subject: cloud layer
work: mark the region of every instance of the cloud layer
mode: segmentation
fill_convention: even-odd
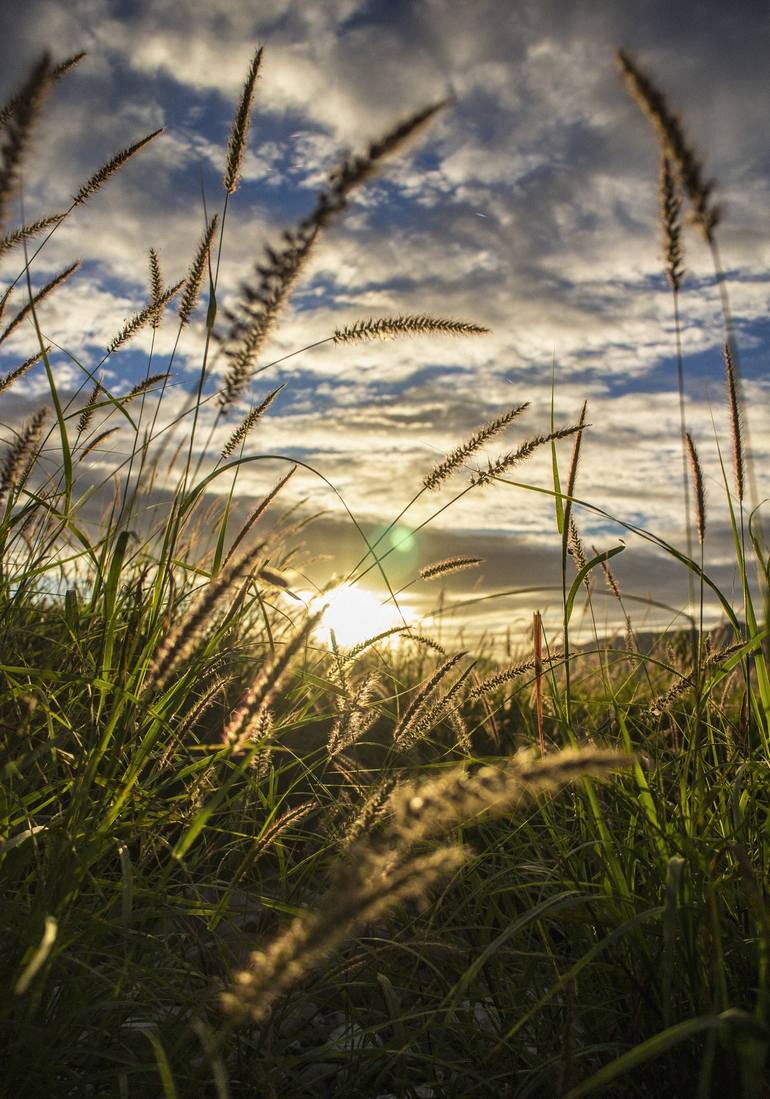
[[[281,381],[287,385],[248,444],[254,451],[301,459],[310,468],[292,481],[293,500],[304,494],[335,513],[333,542],[345,559],[341,504],[317,474],[329,479],[368,532],[379,530],[400,513],[434,463],[487,420],[526,400],[530,410],[480,461],[549,429],[552,396],[558,425],[574,422],[584,399],[590,402],[577,496],[619,519],[683,546],[683,511],[671,300],[661,269],[656,193],[657,155],[649,128],[620,86],[612,57],[617,45],[633,50],[669,92],[718,185],[726,216],[720,239],[741,355],[759,496],[767,495],[770,424],[766,362],[770,256],[766,224],[770,195],[770,118],[766,110],[770,16],[759,2],[733,10],[716,3],[684,3],[508,2],[277,0],[261,7],[229,0],[120,6],[116,0],[31,0],[20,13],[0,15],[0,54],[9,94],[41,47],[51,45],[59,57],[85,47],[90,55],[58,90],[37,140],[25,192],[26,217],[64,208],[82,180],[117,149],[162,124],[166,132],[53,237],[32,268],[38,284],[79,256],[83,269],[40,313],[63,391],[73,394],[99,366],[110,338],[146,297],[146,249],[157,246],[169,281],[184,277],[202,228],[201,185],[212,210],[221,206],[221,176],[230,119],[254,45],[265,43],[265,61],[242,188],[228,209],[218,299],[227,305],[280,228],[302,216],[341,149],[356,148],[417,106],[448,96],[451,101],[426,138],[363,192],[323,241],[263,361],[287,358],[256,378],[249,398],[255,402]],[[559,584],[552,499],[538,490],[552,485],[549,448],[512,475],[534,489],[498,485],[469,492],[432,520],[401,570],[468,547],[487,557],[478,579],[457,578],[455,593]],[[688,232],[682,310],[688,423],[702,453],[710,513],[708,558],[723,584],[730,584],[730,541],[716,441],[730,453],[721,374],[722,313],[707,250]],[[293,355],[361,316],[406,312],[453,316],[489,326],[491,335],[466,342],[443,337],[346,347],[327,344]],[[616,567],[630,593],[681,606],[686,580],[626,531],[630,543]],[[164,414],[180,413],[200,367],[201,321],[181,335]],[[123,393],[146,371],[149,334],[103,364],[105,384]],[[46,399],[43,376],[35,372],[4,398],[5,437],[23,414]],[[614,545],[624,527],[581,505],[575,512],[587,544]],[[404,520],[417,527],[450,500],[454,484],[414,503]],[[23,328],[1,348],[6,370],[35,349],[32,332]],[[255,499],[277,473],[258,462],[241,475],[240,491]],[[106,475],[130,442],[122,431],[88,461]],[[177,336],[171,320],[155,339],[152,372],[164,370]],[[212,404],[202,416],[201,440],[214,427],[213,446],[221,447],[238,418],[214,426]],[[1,261],[0,274],[15,278],[20,262],[17,252]],[[501,626],[509,612],[482,605],[486,622]],[[568,440],[558,448],[563,473],[572,447]],[[317,581],[336,565],[317,564]],[[213,362],[212,387],[224,364]]]

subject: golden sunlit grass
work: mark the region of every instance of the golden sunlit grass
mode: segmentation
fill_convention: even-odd
[[[217,278],[227,260],[228,206],[237,193],[263,53],[255,52],[227,145],[221,204],[190,256],[185,280],[167,286],[156,250],[149,250],[149,301],[119,332],[73,394],[58,387],[44,332],[47,301],[76,268],[33,290],[37,255],[53,233],[156,135],[127,146],[87,180],[66,212],[17,228],[3,224],[20,187],[31,135],[46,98],[81,56],[56,65],[44,55],[0,113],[0,246],[8,252],[47,232],[0,300],[10,316],[3,335],[27,333],[29,354],[0,381],[5,391],[36,368],[45,372],[50,400],[15,430],[0,467],[0,591],[4,644],[0,675],[2,942],[2,1092],[18,1099],[41,1096],[292,1097],[638,1096],[765,1096],[770,1038],[770,914],[767,901],[770,692],[766,655],[767,550],[755,515],[744,512],[744,485],[751,473],[738,362],[716,242],[718,211],[677,115],[628,54],[619,55],[624,77],[655,128],[663,152],[662,212],[679,350],[684,208],[711,248],[725,308],[727,411],[733,437],[732,474],[721,468],[742,596],[737,608],[707,574],[709,520],[698,459],[704,444],[680,426],[693,477],[698,561],[640,527],[628,528],[667,553],[699,586],[700,628],[641,642],[609,563],[625,546],[587,551],[579,532],[578,462],[590,419],[586,405],[574,425],[534,425],[496,458],[481,456],[527,413],[525,400],[480,427],[432,468],[393,524],[375,538],[349,517],[366,551],[354,569],[323,591],[307,590],[302,532],[309,517],[287,498],[300,463],[291,461],[238,526],[239,472],[259,457],[258,425],[280,390],[262,394],[225,424],[262,369],[264,347],[320,238],[385,161],[426,128],[444,104],[421,109],[336,167],[307,215],[262,257],[234,304],[219,303]],[[550,457],[556,543],[562,546],[562,622],[558,637],[547,637],[537,610],[531,634],[504,666],[468,651],[448,627],[439,635],[445,577],[482,564],[474,555],[427,562],[397,594],[389,586],[389,555],[421,546],[409,509],[436,489],[456,488],[441,514],[469,492],[511,490],[509,471],[543,448]],[[124,397],[109,392],[106,365],[118,346],[165,323],[200,339],[200,369],[191,402],[171,419],[166,411],[175,358],[148,353],[144,378]],[[322,341],[336,344],[424,335],[482,338],[486,330],[467,320],[407,314],[359,320]],[[596,629],[592,584],[602,575],[627,627],[622,647]],[[118,428],[128,447],[101,481],[82,464]],[[438,589],[434,614],[413,621],[400,594],[415,583]],[[701,629],[706,590],[722,605],[728,637],[718,645]],[[578,604],[594,626],[592,645],[575,650],[569,633]],[[225,372],[211,369],[215,346],[226,356]],[[322,470],[302,469],[328,487]],[[564,439],[572,455],[563,477]]]

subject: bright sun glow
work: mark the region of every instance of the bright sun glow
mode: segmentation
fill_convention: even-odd
[[[354,585],[343,585],[323,596],[324,600],[329,603],[321,621],[322,632],[330,634],[333,630],[337,642],[340,646],[349,647],[391,628],[403,624],[401,616],[392,604],[382,604],[380,597]]]

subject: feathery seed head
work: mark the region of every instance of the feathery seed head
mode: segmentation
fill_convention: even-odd
[[[705,537],[706,522],[705,517],[705,497],[702,472],[696,448],[690,433],[686,431],[685,436],[687,452],[694,492],[696,508],[696,527],[699,543],[703,545]]]
[[[529,402],[525,402],[513,408],[508,412],[483,426],[463,444],[454,450],[426,476],[423,483],[426,489],[433,490],[437,488],[459,467],[464,464],[466,458],[476,452],[481,446],[498,433],[529,407]]]
[[[333,343],[344,343],[363,342],[370,340],[384,340],[404,335],[435,334],[462,335],[470,336],[489,333],[489,329],[470,323],[449,319],[437,318],[424,315],[406,315],[365,320],[336,330],[333,337]]]
[[[245,154],[250,127],[255,85],[260,69],[263,50],[259,47],[251,62],[239,104],[233,121],[228,144],[228,153],[223,183],[227,194],[233,194],[238,187],[242,162]]]
[[[180,325],[185,325],[189,320],[198,302],[204,273],[208,262],[213,241],[218,222],[218,217],[216,213],[211,219],[204,234],[184,283],[184,288],[179,309],[179,319]]]
[[[135,155],[145,146],[163,132],[163,127],[157,129],[139,141],[120,151],[108,161],[83,184],[73,199],[73,205],[81,205],[94,195],[100,189]]]
[[[489,462],[487,470],[479,471],[471,477],[471,486],[486,484],[501,475],[513,466],[525,460],[538,448],[548,442],[564,438],[582,431],[588,425],[580,424],[546,434],[537,436],[529,440],[516,450],[500,457],[494,462]]]
[[[741,417],[737,375],[733,357],[729,343],[725,343],[723,348],[732,444],[734,473],[737,499],[742,502],[744,497],[745,481]]]
[[[15,441],[8,449],[0,471],[0,502],[8,494],[24,482],[36,458],[35,450],[39,441],[49,411],[43,407],[24,424]]]
[[[701,164],[686,139],[680,119],[671,109],[666,98],[646,73],[642,71],[626,51],[620,49],[617,53],[618,63],[628,91],[646,115],[656,131],[662,151],[671,161],[679,183],[690,202],[692,220],[707,242],[712,240],[714,231],[720,220],[720,208],[711,200],[715,182],[705,180]]]
[[[456,557],[435,562],[425,566],[420,569],[420,575],[423,580],[428,580],[447,575],[474,567],[482,563],[483,559],[478,557]]]

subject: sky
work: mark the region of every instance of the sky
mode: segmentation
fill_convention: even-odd
[[[612,563],[639,628],[679,625],[688,594],[683,570],[623,525],[641,527],[683,549],[685,542],[671,293],[664,278],[658,222],[657,153],[651,128],[622,88],[613,54],[622,45],[654,76],[681,115],[725,212],[718,234],[736,328],[758,497],[768,496],[770,272],[770,15],[766,3],[665,0],[308,0],[145,2],[127,0],[7,1],[0,6],[0,99],[6,100],[44,47],[60,59],[82,49],[88,56],[55,90],[38,131],[23,182],[26,220],[65,208],[81,183],[115,152],[162,125],[165,131],[57,230],[31,268],[37,286],[77,258],[81,269],[40,311],[60,391],[72,397],[122,324],[147,301],[147,252],[156,247],[168,283],[185,277],[208,211],[219,210],[229,127],[251,57],[259,44],[265,50],[241,184],[228,206],[217,299],[226,307],[279,233],[307,213],[333,164],[423,105],[447,98],[448,105],[418,142],[393,159],[328,230],[261,358],[263,367],[240,406],[216,432],[204,472],[244,413],[282,382],[285,386],[249,440],[246,451],[305,462],[280,499],[323,517],[306,529],[307,562],[294,585],[323,584],[355,565],[364,546],[342,500],[370,541],[389,529],[437,462],[481,425],[526,400],[530,408],[480,456],[481,465],[551,427],[575,424],[585,399],[589,407],[579,470],[575,518],[587,548],[627,547]],[[382,563],[394,588],[409,584],[424,563],[464,553],[484,558],[482,565],[448,580],[442,630],[474,634],[524,631],[536,608],[556,630],[560,597],[560,548],[551,496],[550,448],[543,448],[512,477],[533,489],[493,483],[452,500],[470,482],[467,469],[434,494],[423,493],[398,521],[399,546]],[[687,229],[681,306],[688,425],[699,448],[706,483],[708,571],[728,594],[736,588],[718,446],[730,457],[722,362],[723,321],[710,255],[695,233]],[[491,334],[471,339],[428,337],[299,351],[358,319],[421,312],[484,325]],[[173,368],[160,422],[181,410],[201,368],[204,309],[178,340],[172,314],[154,340],[152,372]],[[40,366],[2,397],[0,436],[8,441],[21,420],[50,399]],[[105,361],[104,380],[114,393],[126,393],[147,370],[149,330]],[[238,479],[238,506],[245,513],[286,470],[285,459],[254,462]],[[129,442],[119,431],[78,468],[83,488],[103,482]],[[22,326],[0,349],[0,370],[10,369],[35,350],[34,331]],[[410,617],[435,610],[438,585],[417,581],[402,596]],[[597,617],[618,622],[618,609],[596,580]],[[0,284],[17,277],[23,260],[17,250],[0,261]],[[215,356],[205,391],[214,392],[225,363]],[[564,475],[573,443],[558,445]],[[201,441],[208,436],[211,403],[202,415]],[[219,477],[211,492],[226,493],[230,482]]]

